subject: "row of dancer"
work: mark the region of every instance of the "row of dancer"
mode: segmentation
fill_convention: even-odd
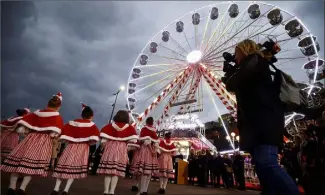
[[[130,124],[128,111],[118,111],[114,117],[113,122],[104,126],[100,132],[95,124],[92,120],[94,116],[93,110],[88,106],[82,105],[81,119],[71,120],[65,126],[59,111],[62,104],[62,94],[58,93],[49,100],[46,108],[32,113],[27,109],[17,111],[18,116],[10,118],[1,122],[1,149],[5,148],[4,159],[1,165],[1,171],[11,173],[10,178],[10,182],[7,195],[25,195],[27,187],[33,176],[40,176],[44,177],[48,176],[52,150],[52,141],[55,137],[59,137],[60,141],[67,143],[67,146],[58,160],[52,176],[56,178],[56,183],[51,195],[55,195],[59,194],[61,184],[63,179],[68,181],[61,195],[67,195],[74,180],[87,177],[88,165],[89,145],[96,144],[99,140],[101,148],[103,146],[103,152],[97,172],[100,175],[105,175],[104,190],[104,195],[109,195],[114,194],[119,177],[124,177],[128,160],[127,150],[138,148],[138,154],[132,162],[132,173],[140,178],[140,189],[139,194],[146,195],[150,180],[152,174],[159,174],[163,183],[172,171],[171,155],[176,149],[169,139],[159,141],[153,123],[153,118],[149,117],[146,122],[146,126],[141,131],[139,137],[134,128]],[[19,189],[16,188],[19,175],[24,177]],[[24,134],[25,138],[18,144],[19,134]],[[161,153],[158,161],[156,153]],[[40,189],[40,193],[44,194],[43,189]],[[160,186],[164,189],[164,184]],[[163,192],[160,188],[159,192]]]

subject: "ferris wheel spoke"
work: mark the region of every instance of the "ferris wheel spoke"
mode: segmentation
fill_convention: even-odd
[[[280,58],[282,57],[276,59],[280,60],[287,60],[294,59],[292,60],[299,59],[304,59],[307,57],[303,57],[299,56],[300,57],[294,57]]]
[[[281,25],[279,24],[280,25],[272,26],[262,31],[252,35],[249,35],[247,39],[251,39],[258,36],[263,33],[269,30],[277,27]],[[208,55],[211,56],[219,54],[222,52],[226,51],[234,47],[235,46],[237,45],[235,44],[232,45],[223,49],[219,51],[215,51],[217,52],[213,53],[213,55],[211,54]],[[291,38],[294,39],[296,38]],[[285,23],[284,21],[283,23]],[[263,28],[262,26],[261,28]]]
[[[197,41],[198,43],[197,36],[198,36],[197,33],[198,35],[197,29],[197,25],[193,25],[194,27],[194,35],[195,39],[194,37],[195,41],[195,48],[199,47],[198,46],[198,44]]]
[[[186,54],[189,52],[183,47],[170,35],[171,40],[173,40],[173,42],[177,44],[179,48],[181,48],[184,52]]]
[[[182,33],[185,38],[187,43],[190,50],[192,51],[192,49],[187,37],[185,32],[184,29]]]
[[[265,12],[258,18],[254,20],[246,26],[237,32],[224,42],[218,47],[214,50],[213,49],[206,54],[207,57],[216,54],[213,52],[216,52],[216,50],[226,43],[240,33],[251,26],[253,24],[258,21],[258,20],[262,18],[271,10],[276,6],[274,6]],[[249,8],[245,9],[245,12],[247,9]],[[215,42],[214,46],[216,44]]]
[[[279,64],[276,64],[277,67],[280,67],[289,62],[296,60],[297,59],[290,59],[288,60],[283,62]]]
[[[200,46],[199,50],[200,49],[201,51],[204,42],[207,31],[209,25],[210,19],[212,17],[208,17],[206,22],[204,31],[202,39]]]
[[[211,49],[213,49],[214,46],[219,42],[220,38],[224,36],[226,32],[230,31],[228,30],[232,28],[239,18],[243,17],[248,9],[249,7],[249,6],[242,12],[241,12],[240,16],[236,17],[236,19],[225,29],[227,30],[224,30],[216,41],[206,52],[209,53]],[[252,5],[252,3],[249,4]]]
[[[248,39],[250,39],[257,36],[263,34],[261,33],[267,32],[267,31],[278,27],[279,26],[283,25],[284,24],[288,21],[296,17],[293,16],[284,21],[276,25],[270,27],[261,31],[260,33],[259,30],[261,29],[257,30],[257,33],[249,36]]]
[[[222,18],[221,19],[217,25],[215,29],[212,34],[208,40],[208,41],[204,50],[205,52],[208,47],[211,40],[215,35],[217,31],[218,29],[219,31],[219,27],[222,21],[223,23],[224,19],[228,12],[226,10],[223,14]],[[227,10],[230,8],[231,4],[229,2],[229,7],[228,5]]]
[[[134,68],[147,68],[151,67],[166,66],[172,66],[181,65],[185,66],[187,64],[179,64],[175,63],[172,63],[168,64],[155,64],[141,65],[134,66]]]
[[[186,62],[186,60],[182,59],[169,57],[157,55],[154,56],[158,57],[171,60],[175,60],[183,62]]]
[[[161,74],[168,72],[175,71],[181,71],[186,69],[186,67],[184,67],[180,69],[180,67],[176,67],[178,68],[174,68],[162,71],[156,73],[148,74],[150,75],[145,75],[141,77],[134,79],[130,80],[130,82],[132,82],[144,79],[145,78],[151,77]]]
[[[177,57],[177,60],[179,56],[180,57],[184,58],[185,61],[186,58],[187,57],[182,54],[174,50],[167,47],[162,44],[160,44],[158,45],[165,49],[171,52],[172,52],[176,59]]]
[[[178,72],[174,73],[173,73],[169,75],[168,75],[165,77],[159,80],[144,86],[145,87],[140,86],[143,87],[134,92],[134,94],[138,93],[146,89],[151,87],[164,81],[171,77],[175,77],[173,76],[177,75]]]

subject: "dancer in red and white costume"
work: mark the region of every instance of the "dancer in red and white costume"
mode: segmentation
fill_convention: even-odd
[[[8,195],[15,194],[16,185],[19,174],[25,174],[20,188],[16,194],[20,195],[24,195],[27,186],[31,179],[31,175],[47,177],[52,151],[52,138],[61,135],[61,130],[64,124],[59,112],[58,112],[61,106],[62,100],[62,94],[60,93],[52,97],[49,101],[46,109],[36,111],[27,115],[18,122],[19,127],[16,129],[20,133],[29,133],[23,140],[7,157],[4,161],[0,169],[5,172],[11,172],[10,183],[8,191]]]
[[[153,127],[154,121],[152,117],[148,117],[146,121],[146,126],[141,129],[139,140],[142,142],[141,145],[138,155],[134,164],[131,168],[136,173],[140,175],[141,175],[140,184],[140,194],[143,195],[149,194],[147,193],[151,178],[152,174],[158,174],[158,164],[157,155],[159,143],[159,140],[156,131],[157,130]]]
[[[130,150],[133,150],[133,154],[132,161],[130,167],[130,172],[132,175],[133,185],[132,183],[131,191],[136,192],[140,191],[139,190],[139,182],[140,177],[136,171],[137,170],[133,170],[132,167],[135,167],[135,163],[137,162],[137,158],[139,157],[139,151],[141,142],[139,141],[136,143],[132,143],[128,144],[128,148],[129,146]]]
[[[53,177],[57,178],[54,190],[52,191],[51,195],[57,195],[61,184],[63,179],[67,179],[66,185],[62,195],[67,195],[71,185],[75,179],[87,178],[88,167],[89,151],[89,145],[96,144],[99,140],[99,130],[95,124],[92,120],[94,115],[93,110],[88,106],[82,104],[82,111],[81,115],[82,119],[78,119],[71,121],[63,127],[61,135],[59,139],[68,143],[62,154],[58,160],[58,162],[54,170]]]
[[[103,147],[103,152],[98,168],[97,173],[101,175],[106,175],[104,182],[104,195],[114,194],[116,186],[118,181],[118,177],[124,177],[128,160],[128,150],[127,143],[136,143],[138,138],[136,131],[129,123],[129,112],[121,110],[114,116],[112,124],[109,124],[103,127],[100,134],[101,140]]]
[[[158,192],[160,194],[165,194],[166,187],[168,182],[168,179],[173,177],[173,165],[172,158],[176,153],[177,149],[175,145],[171,142],[171,133],[169,132],[165,134],[165,139],[160,141],[159,147],[160,151],[160,154],[158,159],[159,165],[159,174],[160,184],[160,188]]]
[[[18,109],[16,110],[17,116],[14,116],[7,119],[3,121],[2,120],[0,125],[1,129],[1,136],[0,140],[1,150],[1,160],[3,161],[10,152],[18,145],[19,141],[19,134],[15,131],[17,126],[18,121],[20,120],[30,112],[31,111],[27,108],[23,108],[25,109]]]

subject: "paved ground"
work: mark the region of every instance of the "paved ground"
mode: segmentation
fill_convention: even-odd
[[[202,188],[188,185],[184,185],[168,184],[167,189],[166,195],[224,195],[258,195],[260,192],[250,191],[242,191],[221,189],[209,188]],[[90,176],[86,179],[82,180],[76,180],[72,185],[69,195],[102,195],[103,189],[103,177],[99,176]],[[27,189],[28,195],[49,195],[53,188],[55,184],[55,179],[51,177],[46,178],[42,178],[34,177],[31,182]],[[131,179],[121,179],[118,184],[115,195],[135,195],[137,194],[130,191]],[[6,191],[9,183],[9,174],[5,173],[1,173],[1,194],[6,195]],[[159,186],[158,182],[151,182],[149,189],[149,194],[153,195],[157,193]],[[62,184],[61,188],[64,188],[65,183]]]

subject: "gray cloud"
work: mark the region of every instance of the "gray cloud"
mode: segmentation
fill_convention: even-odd
[[[43,108],[48,98],[59,91],[63,92],[64,104],[61,112],[66,121],[79,116],[80,111],[79,102],[81,101],[92,106],[96,113],[96,122],[102,127],[109,117],[113,100],[112,94],[117,90],[119,86],[126,83],[134,61],[141,50],[150,39],[166,25],[187,12],[216,2],[67,2],[1,2],[2,6],[1,51],[2,59],[1,81],[2,85],[1,91],[2,97],[1,101],[2,115],[7,116],[13,114],[14,110],[19,107],[31,106],[35,108]],[[292,6],[287,2],[271,2],[297,15],[318,38],[324,52],[324,20],[323,2],[296,2],[296,6]],[[117,110],[125,107],[124,93],[120,94]],[[213,108],[205,118],[207,120],[216,114]]]

